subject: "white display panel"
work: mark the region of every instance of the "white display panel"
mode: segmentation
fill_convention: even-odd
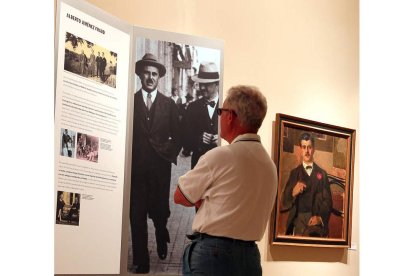
[[[59,4],[56,45],[55,138],[55,207],[56,212],[55,229],[55,274],[120,274],[122,224],[124,189],[124,179],[128,106],[131,27],[126,24],[124,26],[110,17],[106,18],[103,12],[84,3],[66,1]],[[107,66],[99,68],[97,60],[98,53],[105,56]],[[60,196],[64,202],[59,201]]]

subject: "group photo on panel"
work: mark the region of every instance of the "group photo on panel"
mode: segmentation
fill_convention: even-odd
[[[89,79],[95,82],[105,84],[111,87],[116,88],[117,59],[118,57],[117,53],[113,52],[83,38],[74,35],[66,31],[65,46],[65,56],[64,69],[68,71]]]

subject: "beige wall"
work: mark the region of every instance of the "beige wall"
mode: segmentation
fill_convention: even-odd
[[[283,113],[345,127],[357,129],[354,192],[352,242],[356,244],[357,250],[334,249],[330,248],[282,247],[268,247],[267,232],[259,247],[262,254],[264,275],[327,275],[346,276],[359,274],[359,94],[359,2],[355,0],[254,0],[170,0],[160,1],[122,0],[110,1],[88,0],[93,4],[131,24],[143,27],[220,39],[225,40],[224,53],[224,91],[234,84],[252,84],[258,86],[267,97],[269,108],[260,133],[264,145],[270,153],[271,148],[272,124],[276,113]]]

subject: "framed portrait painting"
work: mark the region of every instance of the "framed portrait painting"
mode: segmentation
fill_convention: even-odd
[[[274,210],[272,214],[270,237],[271,244],[336,247],[350,247],[351,242],[352,212],[352,197],[356,130],[327,124],[282,114],[276,114],[276,119],[273,130],[273,159],[277,167],[279,180],[278,191]]]

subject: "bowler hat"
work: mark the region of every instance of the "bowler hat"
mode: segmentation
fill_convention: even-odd
[[[158,68],[160,77],[162,77],[165,75],[166,71],[166,69],[164,65],[158,62],[158,60],[156,56],[150,53],[146,53],[141,60],[140,60],[136,62],[135,71],[135,72],[138,76],[142,70],[144,66],[153,66],[157,68]]]
[[[215,82],[220,80],[219,75],[216,64],[212,62],[205,62],[200,64],[199,69],[199,73],[193,76],[192,79],[194,82],[203,83],[208,83]]]

